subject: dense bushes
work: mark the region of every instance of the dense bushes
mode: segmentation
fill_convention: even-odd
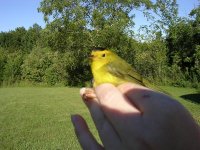
[[[72,86],[77,85],[83,85],[85,77],[83,76],[88,76],[88,72],[84,72],[85,68],[84,69],[83,62],[84,60],[81,60],[82,62],[79,62],[79,59],[76,58],[79,57],[71,54],[73,53],[63,53],[51,51],[47,48],[35,48],[26,58],[22,66],[22,79],[34,83],[44,83],[50,85],[54,85],[58,84],[63,85],[68,85]]]
[[[49,51],[48,49],[38,49],[36,48],[28,55],[27,56],[25,60],[24,59],[24,64],[22,66],[22,74],[23,72],[22,78],[26,80],[30,81],[34,83],[44,82],[44,77],[46,69],[47,69],[51,66],[53,62],[52,61],[52,55]]]
[[[63,53],[57,51],[53,51],[48,48],[41,48],[37,47],[32,50],[30,54],[10,53],[4,52],[2,48],[0,51],[0,66],[1,64],[0,73],[0,83],[5,85],[9,85],[18,83],[21,81],[33,84],[54,85],[82,86],[89,82],[92,78],[89,66],[89,62],[87,60],[87,52],[82,51],[79,55],[75,55],[71,52],[67,52]],[[191,76],[189,71],[183,73],[178,65],[174,63],[171,67],[167,65],[167,60],[166,53],[167,49],[164,43],[160,41],[154,41],[151,43],[145,43],[136,45],[137,51],[133,49],[132,52],[135,55],[130,58],[129,56],[129,62],[132,62],[132,64],[142,75],[146,77],[153,82],[157,84],[168,84],[176,86],[188,86],[199,87],[199,75],[200,71],[198,68],[200,65],[199,58],[200,54],[196,53],[195,65],[197,65],[193,71],[195,73]],[[199,51],[198,47],[197,49],[198,53]],[[121,57],[125,58],[124,56]]]
[[[166,82],[166,77],[167,59],[166,55],[167,49],[163,41],[157,40],[156,40],[149,43],[143,43],[142,45],[141,43],[139,48],[136,52],[135,61],[135,65],[140,71],[143,76],[147,77],[151,80],[155,82]]]
[[[19,53],[18,53],[14,52],[16,53],[11,53],[6,56],[8,57],[4,57],[4,65],[3,63],[1,64],[2,68],[2,71],[1,72],[3,73],[2,78],[3,78],[2,82],[6,85],[11,85],[15,83],[20,81],[22,73],[21,72],[21,66],[23,62],[23,55]]]
[[[4,72],[6,61],[6,54],[2,48],[0,48],[0,84],[3,82],[4,78],[3,79]]]
[[[39,25],[35,24],[27,30],[23,27],[16,28],[14,31],[4,32],[0,32],[0,84],[8,85],[23,82],[34,84],[57,85],[82,86],[89,83],[92,78],[87,58],[91,47],[95,46],[106,47],[113,50],[124,59],[135,67],[137,71],[153,82],[159,84],[168,84],[178,86],[187,86],[200,87],[200,14],[200,7],[198,7],[191,12],[191,17],[186,19],[176,17],[177,8],[174,1],[170,0],[166,3],[163,1],[157,1],[154,3],[150,1],[126,2],[103,2],[83,1],[64,1],[54,0],[56,1],[43,0],[39,9],[44,15],[45,20],[49,22],[43,30]],[[134,19],[133,9],[140,9],[141,7],[144,13],[150,20],[153,10],[160,15],[162,20],[155,20],[153,24],[148,28],[144,27],[149,34],[144,33],[141,37],[147,37],[139,42],[139,39],[133,31],[134,27]],[[165,31],[165,36],[162,36],[163,31]],[[96,9],[94,9],[93,4],[95,5]]]

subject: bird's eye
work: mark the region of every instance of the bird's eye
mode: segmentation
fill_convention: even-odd
[[[102,54],[102,58],[103,57],[107,56],[104,54],[106,53]]]

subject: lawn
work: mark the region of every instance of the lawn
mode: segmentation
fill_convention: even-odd
[[[198,123],[199,125],[200,123],[200,91],[194,90],[196,89],[188,88],[182,88],[166,86],[165,87],[161,87],[165,90],[169,93],[170,93],[170,95],[176,99],[182,104],[190,111],[192,115]]]
[[[79,95],[79,89],[75,88],[68,88],[65,87],[61,88],[0,88],[0,149],[34,149],[38,150],[51,149],[55,150],[58,149],[81,149],[75,137],[73,127],[70,121],[70,115],[78,113],[82,114],[90,123],[90,128],[95,129],[89,117],[89,114],[86,107],[81,101]],[[93,129],[92,131],[96,133]]]
[[[52,88],[36,87],[14,87],[12,88],[0,88],[0,149],[18,149],[22,150],[31,149],[42,150],[49,149],[69,149],[71,150],[80,149],[80,147],[74,133],[73,127],[70,120],[70,115],[80,113],[89,123],[89,127],[93,130],[91,130],[97,137],[97,133],[89,115],[89,113],[86,107],[82,102],[79,96],[79,88],[56,87]],[[200,95],[194,89],[184,88],[162,87],[185,106],[192,114],[199,124],[200,122]]]

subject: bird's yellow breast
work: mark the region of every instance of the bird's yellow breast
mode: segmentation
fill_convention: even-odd
[[[112,75],[112,74],[108,72],[107,64],[102,65],[101,63],[97,61],[98,62],[93,62],[91,66],[92,68],[92,72],[94,80],[93,85],[95,87],[103,83],[110,83],[116,86],[125,82],[126,82],[126,81],[117,77]]]

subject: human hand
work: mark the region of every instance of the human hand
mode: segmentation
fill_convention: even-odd
[[[117,150],[132,149],[143,150],[147,150],[151,149],[156,150],[167,150],[171,149],[182,150],[195,150],[200,149],[200,131],[199,127],[195,122],[189,113],[181,104],[169,97],[161,93],[156,92],[136,84],[127,83],[116,87],[110,84],[103,84],[94,89],[97,97],[90,99],[84,98],[85,90],[81,89],[81,95],[90,112],[98,131],[103,144],[103,146],[97,143],[95,139],[89,130],[86,123],[82,117],[78,115],[72,116],[72,121],[74,125],[77,136],[83,149],[92,149],[96,150],[100,149]]]

